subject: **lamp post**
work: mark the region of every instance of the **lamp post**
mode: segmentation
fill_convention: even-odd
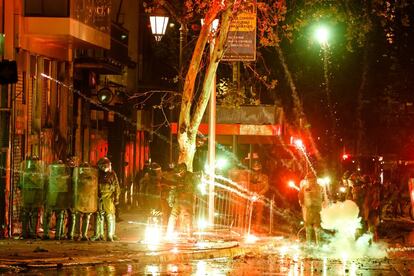
[[[321,47],[322,53],[324,80],[325,91],[327,100],[327,104],[329,115],[331,119],[331,131],[329,139],[329,147],[330,147],[329,151],[331,156],[329,157],[331,165],[335,166],[335,162],[337,154],[336,151],[336,137],[337,139],[336,127],[337,121],[336,114],[333,109],[334,105],[332,101],[330,88],[329,77],[329,47],[330,31],[328,27],[324,25],[320,25],[316,27],[314,34],[314,38],[317,40]]]
[[[166,10],[160,5],[153,13],[150,17],[151,29],[156,41],[159,42],[165,34],[169,19],[167,10]],[[182,91],[183,87],[182,75],[183,63],[183,57],[184,47],[187,42],[187,35],[188,29],[184,21],[182,21],[177,18],[180,24],[179,53],[179,66],[178,91]],[[172,164],[173,162],[173,135],[171,125],[173,118],[173,109],[170,109],[169,114],[170,122],[169,145],[169,163]]]
[[[214,77],[212,88],[210,95],[209,106],[209,117],[208,124],[209,122],[208,131],[209,136],[208,141],[208,157],[209,179],[210,183],[209,187],[208,210],[208,220],[210,225],[213,226],[214,224],[214,212],[215,208],[214,204],[215,176],[215,153],[216,131],[216,78]],[[214,36],[210,39],[210,57],[212,57],[214,47],[215,43],[215,34],[218,28],[219,20],[215,19],[212,24],[210,32],[212,32]],[[200,23],[204,24],[203,19]]]

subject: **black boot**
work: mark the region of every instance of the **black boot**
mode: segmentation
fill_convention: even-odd
[[[27,239],[29,238],[29,234],[28,230],[29,226],[29,213],[26,209],[22,209],[22,237],[23,239]]]
[[[38,215],[37,208],[33,208],[29,213],[29,238],[32,239],[36,239],[37,237],[37,233]]]
[[[115,235],[115,231],[116,223],[115,214],[106,214],[107,224],[107,241],[114,242],[112,241],[117,240],[117,237]]]
[[[82,228],[81,237],[81,241],[87,241],[89,240],[88,236],[88,232],[89,224],[91,213],[86,213],[88,214],[83,214],[82,221]]]
[[[70,240],[74,240],[78,237],[80,224],[80,214],[75,212],[72,212],[71,219],[71,223],[69,231],[69,235],[68,235]]]
[[[43,235],[42,239],[45,240],[49,240],[50,238],[49,234],[50,224],[50,219],[52,214],[52,210],[44,210],[43,219]]]
[[[57,240],[61,240],[64,236],[64,229],[65,211],[63,210],[61,210],[57,212],[56,222],[56,226],[55,239]]]
[[[91,237],[91,241],[95,241],[104,240],[104,216],[98,211],[95,215],[95,233],[93,237]]]

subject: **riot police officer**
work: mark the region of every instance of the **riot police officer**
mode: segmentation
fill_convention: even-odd
[[[72,239],[76,239],[75,234],[81,227],[81,240],[85,241],[88,240],[88,231],[91,214],[98,210],[98,170],[85,162],[80,166],[74,168],[73,175],[73,196],[72,221],[69,235]]]
[[[269,189],[269,185],[268,176],[262,173],[262,166],[259,160],[254,160],[252,166],[252,170],[250,176],[249,190],[253,192],[258,198],[251,207],[253,208],[254,212],[254,223],[256,230],[260,230],[262,223],[264,204],[263,199],[266,193]]]
[[[71,204],[71,197],[70,190],[71,176],[69,172],[68,167],[60,160],[55,163],[50,165],[49,166],[49,174],[46,191],[46,197],[44,214],[43,223],[44,234],[43,235],[43,239],[49,239],[49,232],[50,220],[53,213],[55,213],[56,221],[56,226],[55,239],[60,240],[64,235],[64,223],[66,212],[66,210],[70,208]]]
[[[321,212],[323,203],[327,201],[326,195],[323,189],[317,182],[317,177],[312,173],[308,173],[305,179],[301,181],[299,195],[299,203],[302,208],[302,212],[305,226],[306,240],[309,245],[313,240],[318,246],[319,242],[321,227],[321,219],[320,212]]]
[[[115,216],[116,206],[119,202],[120,192],[120,188],[118,180],[116,174],[112,169],[111,162],[107,157],[103,157],[98,161],[99,177],[98,184],[99,182],[99,193],[98,210],[96,214],[95,234],[91,240],[103,240],[104,236],[104,225],[106,221],[107,230],[106,241],[113,241],[116,239],[115,232]]]
[[[70,205],[68,209],[66,210],[67,212],[67,228],[68,230],[66,234],[66,238],[72,240],[74,239],[74,235],[79,235],[79,232],[75,233],[70,231],[72,229],[72,225],[76,222],[72,221],[73,205],[73,188],[74,190],[73,183],[73,176],[74,170],[77,165],[76,158],[75,156],[71,156],[67,158],[65,163],[70,177],[69,189],[70,199]]]
[[[142,190],[144,196],[143,207],[150,213],[155,210],[155,211],[159,211],[160,207],[160,193],[162,173],[161,167],[157,162],[152,162],[143,177],[140,181],[140,186]]]
[[[379,181],[373,181],[369,180],[371,181],[367,181],[366,196],[364,200],[364,219],[367,224],[367,230],[373,234],[373,240],[376,241],[378,240],[378,233],[377,228],[380,222],[380,203],[381,186]]]
[[[21,173],[18,186],[21,190],[22,196],[22,238],[37,238],[37,228],[39,211],[43,207],[44,199],[44,190],[46,175],[44,163],[36,156],[31,156],[21,163]]]
[[[175,170],[171,169],[163,172],[162,177],[160,183],[160,205],[162,216],[162,223],[163,227],[167,227],[168,222],[171,211],[171,209],[174,204],[174,197],[176,193],[176,174]]]
[[[167,237],[171,237],[174,232],[176,225],[178,219],[180,222],[180,226],[181,230],[185,231],[188,236],[192,235],[191,234],[192,222],[192,215],[194,196],[195,189],[194,185],[193,176],[191,172],[187,171],[187,167],[185,163],[181,163],[176,166],[175,171],[174,180],[175,184],[174,191],[175,194],[172,206],[171,214],[170,214],[167,227]]]
[[[358,173],[354,173],[350,176],[350,180],[351,179],[353,184],[352,189],[352,199],[357,205],[359,209],[359,215],[362,219],[361,221],[362,227],[359,231],[359,235],[365,232],[366,228],[366,223],[364,215],[365,211],[364,210],[364,202],[366,195],[367,189],[367,185],[370,180],[369,176],[362,176]]]
[[[361,218],[361,223],[362,227],[357,231],[357,237],[361,235],[366,232],[367,229],[368,231],[368,216],[364,216],[368,212],[369,214],[369,210],[364,210],[369,206],[364,203],[367,196],[372,196],[366,192],[368,192],[368,188],[371,182],[371,179],[369,175],[364,175],[362,176],[358,176],[360,177],[356,180],[352,190],[352,198],[354,202],[358,205],[359,209],[359,215]]]

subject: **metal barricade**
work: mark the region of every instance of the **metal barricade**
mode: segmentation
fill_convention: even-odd
[[[265,210],[263,212],[267,218],[263,221],[273,223],[273,210],[274,204],[269,200],[265,198],[260,198],[254,193],[250,191],[242,185],[222,176],[216,176],[215,180],[214,222],[214,231],[224,231],[224,230],[236,232],[242,235],[250,233],[252,226],[252,218],[254,218],[256,208],[258,204],[262,204]],[[208,213],[208,194],[205,192],[195,196],[193,215],[194,213],[193,222],[194,229],[202,230],[209,226],[207,221]],[[270,224],[267,228],[271,231],[272,227]],[[208,180],[204,179],[202,181],[208,184]]]

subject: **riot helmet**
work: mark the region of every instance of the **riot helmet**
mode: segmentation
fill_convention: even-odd
[[[161,167],[158,163],[154,162],[152,162],[150,166],[150,171],[149,171],[151,176],[155,176],[154,177],[160,174],[161,172]]]
[[[253,164],[252,165],[252,170],[256,172],[261,171],[262,169],[262,165],[259,160],[254,160]]]
[[[73,168],[76,167],[76,163],[75,156],[70,156],[66,158],[66,164],[69,168]]]
[[[152,162],[151,164],[151,168],[150,166],[151,170],[157,171],[155,170],[161,170],[161,166],[157,163],[156,162]]]
[[[181,176],[187,171],[187,167],[185,163],[179,163],[174,169],[176,174],[180,176]]]
[[[108,172],[111,171],[111,164],[110,160],[106,157],[101,158],[98,162],[98,164],[97,164],[99,169],[104,172]]]
[[[31,156],[27,158],[26,163],[26,167],[28,170],[32,170],[32,171],[37,169],[37,164],[40,160],[38,156]]]
[[[351,174],[351,172],[349,171],[345,171],[342,177],[342,179],[346,179],[350,178]]]

